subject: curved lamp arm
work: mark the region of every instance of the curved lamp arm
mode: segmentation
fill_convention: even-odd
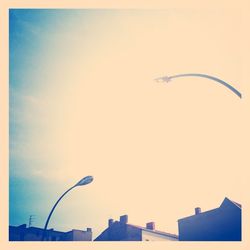
[[[52,214],[56,207],[60,201],[69,191],[78,186],[81,186],[86,185],[92,182],[93,180],[93,176],[87,176],[83,178],[73,186],[67,190],[67,191],[63,193],[54,205],[50,212],[45,224],[43,231],[42,240],[43,241],[44,241],[46,237],[48,224],[50,220]]]
[[[42,240],[43,241],[45,240],[47,232],[46,233],[48,225],[48,224],[50,220],[52,214],[58,204],[63,197],[71,190],[77,186],[75,184],[74,186],[70,188],[60,196],[60,197],[54,205],[50,212],[45,224],[43,231]]]
[[[167,77],[169,76],[167,76],[156,78],[155,80],[159,82],[162,81],[168,82],[172,79],[174,78],[185,77],[192,77],[190,76],[196,77],[200,77],[207,78],[211,80],[215,81],[223,85],[229,89],[233,92],[240,98],[242,97],[241,93],[231,85],[220,79],[216,77],[205,74],[195,73],[188,73],[186,74],[180,74]]]

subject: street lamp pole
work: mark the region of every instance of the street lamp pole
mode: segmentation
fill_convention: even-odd
[[[74,188],[80,186],[86,185],[92,182],[93,181],[93,177],[91,176],[86,176],[73,186],[63,193],[54,205],[50,212],[45,224],[43,231],[42,240],[43,242],[46,238],[48,224],[50,220],[51,216],[53,213],[56,207],[62,198],[70,191]]]
[[[158,82],[169,82],[171,80],[175,78],[184,77],[201,77],[209,79],[219,83],[223,85],[230,90],[240,98],[242,98],[242,94],[235,88],[231,85],[224,81],[216,77],[210,75],[197,73],[189,73],[185,74],[181,74],[169,76],[160,77],[155,79]]]

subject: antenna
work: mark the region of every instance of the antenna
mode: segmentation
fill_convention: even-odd
[[[36,215],[30,215],[29,218],[29,226],[30,228],[33,222],[34,222],[35,216]]]

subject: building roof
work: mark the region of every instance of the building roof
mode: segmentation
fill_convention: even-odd
[[[43,232],[44,230],[43,228],[33,227],[34,226],[30,227],[26,227],[28,226],[25,224],[21,224],[23,225],[15,226],[10,225],[9,227],[13,229],[24,229],[30,231],[38,231]],[[54,228],[49,228],[45,230],[48,231],[61,234],[65,234],[70,233],[74,231],[83,232],[88,232],[83,230],[77,229],[73,229],[69,231],[64,232],[62,231],[54,230]]]
[[[152,230],[145,227],[140,226],[132,224],[126,224],[135,228],[136,228],[149,232],[156,234],[158,234],[164,236],[170,237],[178,239],[178,235],[169,233],[162,231],[156,230]]]
[[[235,205],[236,206],[241,209],[242,206],[240,206],[242,205],[226,197],[225,198],[222,203],[221,205],[222,207],[223,203],[227,202],[226,201],[231,203]]]
[[[141,235],[142,237],[142,232],[147,232],[154,235],[151,235],[155,237],[164,238],[170,240],[178,240],[178,235],[158,230],[155,230],[155,224],[156,223],[152,222],[147,223],[146,227],[136,225],[128,223],[128,217],[129,216],[125,215],[120,217],[120,221],[114,221],[113,219],[109,219],[109,225],[100,235],[96,237],[95,241],[106,240],[112,241],[115,240],[134,240]]]
[[[241,209],[241,204],[237,203],[238,202],[233,201],[230,199],[226,197],[225,197],[223,201],[220,206],[214,209],[199,213],[200,214],[196,214],[182,218],[177,221],[180,221],[185,220],[190,218],[190,219],[194,217],[194,216],[198,217],[197,216],[209,214],[214,212],[215,211],[228,205],[228,204],[233,205],[240,209]]]
[[[177,220],[180,221],[188,219],[192,219],[194,217],[202,216],[203,215],[207,215],[214,212],[215,211],[219,209],[217,208],[209,210],[208,211],[202,212],[198,214],[194,214],[186,217],[184,217],[180,219]]]
[[[21,224],[23,225],[15,226],[10,225],[9,227],[13,229],[18,229],[16,230],[21,229],[23,229],[31,231],[38,231],[43,232],[44,230],[43,228],[33,227],[34,226],[30,227],[26,227],[28,226],[25,224]],[[63,233],[65,232],[54,230],[53,228],[49,228],[49,229],[46,230],[48,231],[52,231],[56,233]]]

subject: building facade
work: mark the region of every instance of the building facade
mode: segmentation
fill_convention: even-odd
[[[241,241],[241,205],[227,198],[225,198],[221,205],[218,208],[204,212],[201,212],[200,208],[195,208],[195,215],[183,218],[178,220],[179,240],[182,241]]]
[[[175,241],[179,240],[177,235],[155,230],[155,223],[153,222],[148,223],[147,222],[146,227],[137,226],[137,225],[128,224],[128,216],[126,215],[122,215],[124,216],[120,216],[120,220],[118,221],[114,221],[113,219],[109,219],[108,224],[108,228],[103,231],[95,240],[96,241]]]
[[[46,235],[46,240],[49,241],[92,241],[92,229],[88,227],[86,231],[78,230],[73,229],[73,230],[66,232],[57,231],[52,229],[47,230]],[[40,241],[42,240],[43,230],[42,228],[32,227],[27,227],[26,224],[22,224],[24,225],[16,226],[9,226],[9,241]]]

